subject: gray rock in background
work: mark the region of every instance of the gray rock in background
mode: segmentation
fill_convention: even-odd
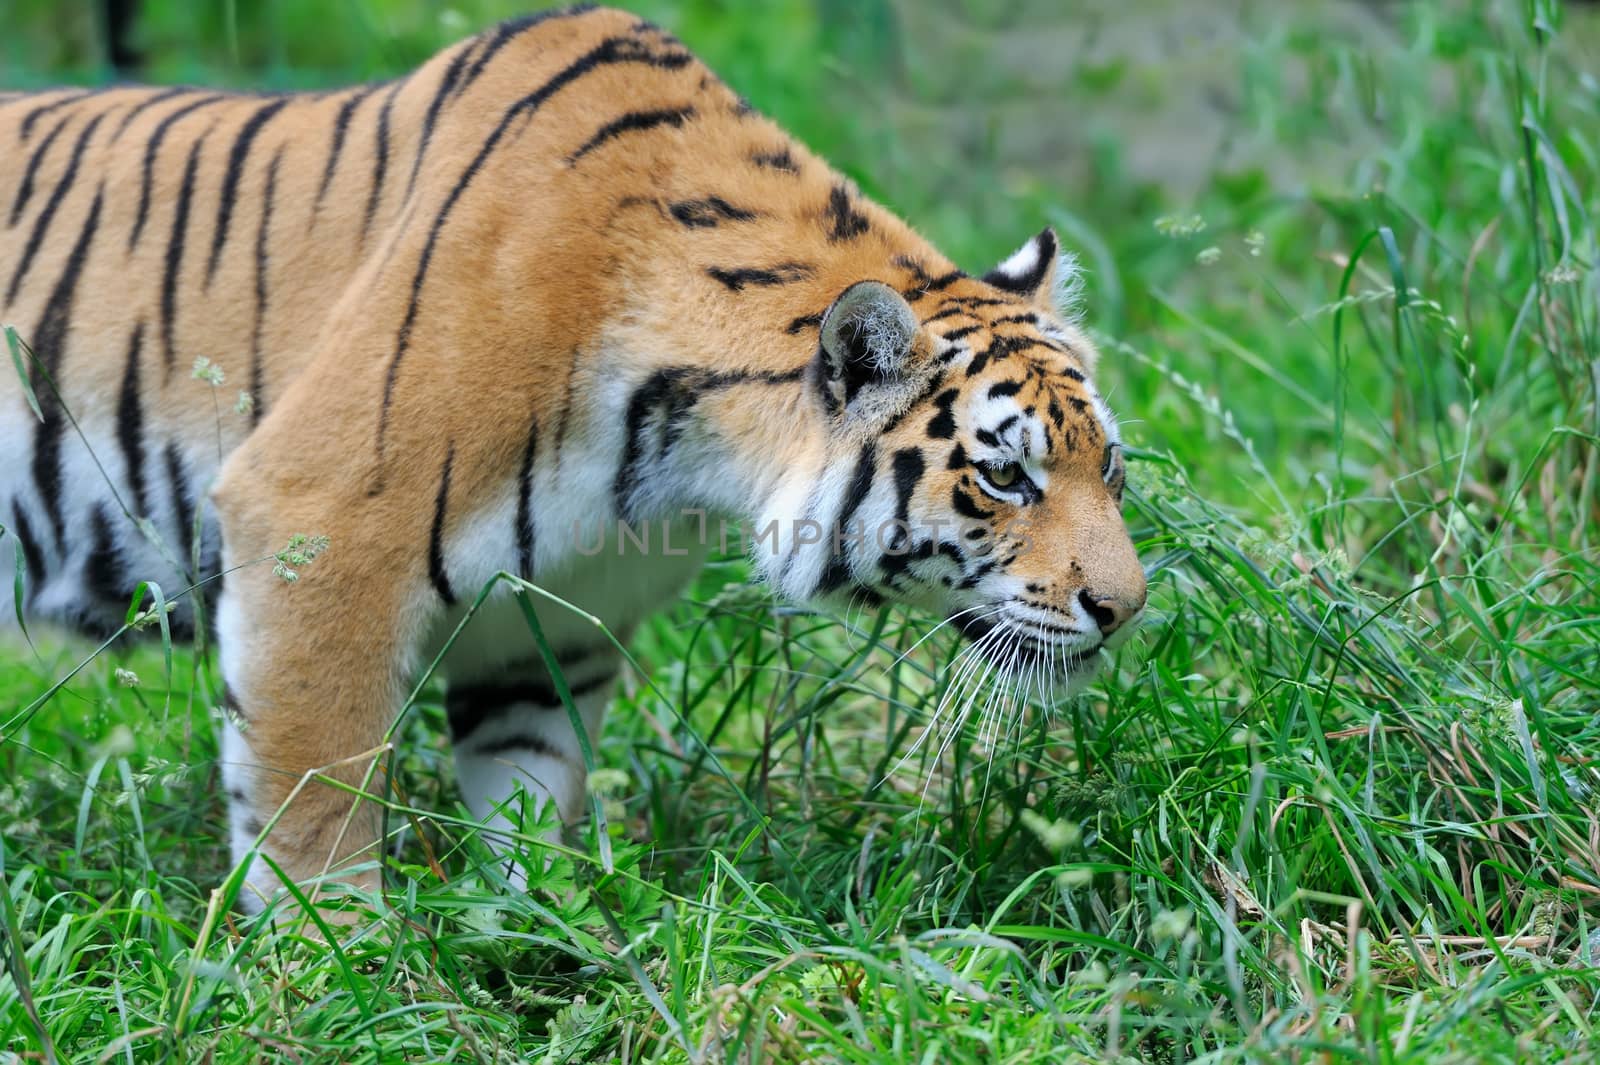
[[[1267,166],[1275,183],[1291,182],[1334,161],[1345,165],[1373,146],[1373,131],[1351,130],[1342,142],[1322,144],[1315,153],[1286,156],[1261,117],[1313,91],[1307,51],[1314,41],[1339,42],[1375,57],[1395,54],[1403,47],[1394,5],[1331,0],[1265,3],[1242,0],[1089,0],[1071,3],[1023,0],[975,15],[978,5],[947,1],[890,0],[899,38],[896,90],[886,101],[885,123],[905,139],[911,155],[937,151],[970,159],[988,159],[1070,187],[1083,184],[1089,159],[1114,144],[1128,178],[1163,186],[1174,200],[1186,200],[1211,172]],[[1250,98],[1260,92],[1283,94],[1276,100]]]

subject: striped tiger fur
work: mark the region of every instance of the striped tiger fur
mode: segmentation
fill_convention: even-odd
[[[249,95],[188,88],[74,89],[0,98],[0,313],[31,346],[35,417],[20,379],[0,374],[0,518],[25,549],[29,613],[103,630],[119,625],[137,581],[217,590],[214,619],[227,702],[221,751],[236,855],[249,861],[269,819],[283,810],[261,846],[289,876],[307,881],[334,866],[367,884],[379,823],[373,808],[308,774],[358,784],[418,673],[498,571],[521,574],[597,618],[622,638],[687,581],[707,552],[703,513],[736,517],[755,530],[754,565],[783,597],[810,604],[906,603],[955,621],[996,669],[1070,691],[1129,630],[1145,601],[1145,578],[1120,514],[1123,470],[1117,424],[1093,386],[1094,347],[1055,304],[1067,275],[1048,229],[986,275],[971,277],[747,105],[666,32],[621,10],[569,9],[505,23],[446,50],[407,78],[330,93]],[[479,817],[503,820],[516,787],[570,819],[581,812],[585,781],[578,737],[511,597],[495,594],[444,657],[448,716],[466,800]],[[589,619],[545,605],[538,612],[589,731],[597,730],[620,660]],[[290,584],[271,558],[300,533],[326,534],[332,546]],[[257,905],[279,885],[258,857],[248,876]],[[658,535],[655,550],[627,550],[620,521]],[[175,624],[194,618],[193,595],[179,598]]]

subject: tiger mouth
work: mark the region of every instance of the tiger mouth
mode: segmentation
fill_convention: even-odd
[[[1000,637],[991,639],[981,652],[992,661],[1011,664],[1020,668],[1037,665],[1070,675],[1090,671],[1097,665],[1102,644],[1083,651],[1069,651],[1052,642],[1041,639],[1029,633],[1012,620],[983,615],[975,616],[969,615],[950,619],[967,639],[977,645],[998,631],[1005,630]]]

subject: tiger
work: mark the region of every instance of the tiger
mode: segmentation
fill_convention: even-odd
[[[1093,383],[1099,353],[1068,302],[1079,273],[1047,228],[985,274],[970,275],[742,99],[667,31],[622,10],[574,6],[509,20],[450,47],[404,78],[325,93],[240,93],[185,87],[72,88],[0,97],[0,320],[15,323],[27,372],[0,376],[0,520],[22,545],[27,616],[118,633],[143,581],[167,589],[166,619],[181,636],[204,618],[220,666],[219,762],[242,910],[259,910],[289,883],[379,887],[380,808],[359,796],[422,669],[437,661],[463,802],[487,827],[513,831],[513,798],[568,824],[585,815],[587,758],[639,623],[680,593],[711,552],[707,514],[747,527],[751,570],[779,599],[823,611],[900,604],[951,624],[985,659],[1071,695],[1138,623],[1147,582],[1121,509],[1126,469],[1118,423]],[[624,537],[654,528],[656,550],[615,551]]]

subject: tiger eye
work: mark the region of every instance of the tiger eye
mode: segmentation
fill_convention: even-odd
[[[996,488],[1007,488],[1015,484],[1020,476],[1020,468],[1015,464],[1008,464],[1003,466],[991,467],[986,471],[989,480]]]

